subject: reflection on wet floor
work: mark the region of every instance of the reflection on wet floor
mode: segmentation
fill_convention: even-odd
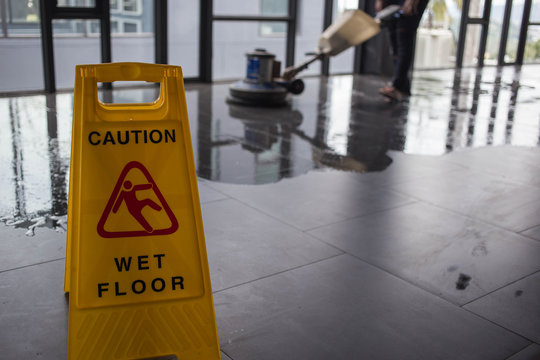
[[[381,78],[372,76],[337,76],[305,79],[306,89],[303,94],[293,97],[288,106],[279,108],[255,108],[226,103],[228,84],[202,85],[187,85],[187,96],[193,146],[198,176],[215,181],[246,184],[263,184],[298,175],[317,168],[332,168],[350,171],[382,171],[393,163],[388,150],[400,151],[411,154],[438,155],[461,148],[508,144],[520,146],[538,146],[540,142],[540,65],[530,65],[519,68],[511,67],[417,72],[414,77],[413,96],[406,103],[388,104],[376,92],[385,83]],[[0,160],[4,169],[0,176],[0,189],[3,201],[0,210],[0,218],[10,225],[29,228],[31,233],[35,227],[46,226],[61,230],[65,228],[70,149],[71,145],[72,93],[42,96],[8,97],[0,99],[0,120],[3,131],[0,136]],[[100,95],[104,102],[146,102],[156,98],[157,88],[145,88],[117,90]]]

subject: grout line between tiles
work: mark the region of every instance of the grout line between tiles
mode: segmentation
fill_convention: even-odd
[[[505,360],[509,360],[510,359],[516,355],[523,351],[532,345],[536,344],[533,341],[532,343],[527,345],[515,353],[511,355],[506,358],[505,359]]]
[[[534,225],[519,232],[519,234],[523,234],[521,233],[528,231],[537,227],[540,227],[540,224],[536,224],[538,225]]]
[[[499,287],[487,293],[482,295],[477,298],[473,299],[462,305],[460,305],[460,307],[464,307],[474,302],[482,299],[487,296],[491,295],[491,294],[500,290],[504,288],[512,285],[516,283],[529,277],[536,276],[534,275],[540,274],[540,270],[539,270],[530,274],[522,276],[521,278],[517,279]]]
[[[233,200],[259,213],[269,217],[278,222],[281,224],[291,227],[299,231],[303,231],[302,229],[295,226],[282,221],[282,220],[272,215],[245,202],[235,197],[232,197],[232,196],[227,199],[222,199],[225,200]]]
[[[498,178],[498,179],[513,185],[523,186],[536,188],[540,186],[533,183],[525,182],[512,178],[507,177],[505,174],[492,169],[485,169],[481,170],[476,168],[475,164],[460,164],[457,160],[447,159],[447,161],[455,165],[460,165],[469,170],[475,173],[479,173],[488,176]],[[485,147],[473,148],[475,149],[479,149],[491,147],[495,146],[483,146]],[[529,167],[532,165],[521,162],[523,164]],[[515,148],[518,146],[507,146],[510,148]]]
[[[309,232],[322,228],[329,226],[338,224],[355,219],[358,219],[376,214],[382,213],[388,211],[395,210],[404,207],[413,205],[419,202],[415,199],[410,199],[410,201],[402,204],[387,208],[378,210],[368,213],[350,217],[346,218],[330,223],[325,224],[304,230],[298,229],[310,235]],[[342,249],[339,250],[343,251]]]
[[[211,200],[209,201],[201,202],[201,207],[208,204],[212,204],[220,202],[230,200],[235,198],[227,197],[227,198],[223,198]]]
[[[524,335],[519,333],[496,322],[470,310],[465,308],[459,307],[463,310],[480,319],[500,328],[521,338],[525,340],[530,342],[525,348],[529,346],[534,343],[535,343],[535,341],[529,338]],[[524,348],[520,350],[521,352]],[[511,355],[512,356],[516,354]]]
[[[414,287],[433,296],[434,296],[447,303],[460,308],[460,305],[437,294],[432,292],[418,284],[414,283],[407,279],[396,274],[385,268],[375,264],[363,259],[356,255],[345,251],[346,254],[351,256],[360,261],[381,271]],[[345,250],[339,249],[343,252]]]
[[[411,177],[400,181],[395,181],[379,185],[381,189],[388,191],[393,191],[403,196],[403,194],[392,188],[397,185],[411,183],[427,179],[434,178],[439,178],[444,175],[448,175],[466,170],[471,170],[467,167],[463,167],[460,169],[453,169],[444,171],[440,173],[432,174],[425,176],[420,175]]]
[[[229,358],[232,360],[233,360],[235,359],[231,356],[221,348],[221,345],[220,347],[220,351],[224,354]]]
[[[534,241],[540,242],[540,239],[534,238],[528,235],[521,233],[516,233],[523,237],[527,238]]]
[[[515,335],[532,343],[534,343],[534,341],[512,330],[480,315],[472,311],[437,294],[432,292],[425,288],[393,273],[356,256],[350,253],[346,252],[346,254],[351,256],[360,261],[381,271],[412,286],[420,291],[422,291],[456,308],[467,312],[474,316],[479,318]]]
[[[533,276],[540,273],[540,270],[537,271],[531,274],[526,275],[516,280],[506,284],[492,291],[466,303],[461,305],[457,303],[443,297],[418,284],[414,283],[407,279],[396,274],[385,268],[370,262],[352,253],[350,253],[338,247],[334,247],[337,249],[344,252],[345,254],[349,255],[362,262],[388,274],[409,284],[416,288],[421,290],[446,302],[452,305],[472,313],[478,316],[479,315],[463,307],[490,294],[507,286],[531,276]],[[320,238],[319,240],[326,244],[329,244]],[[499,324],[493,323],[503,328],[505,328]],[[524,336],[518,334],[519,336],[524,337]]]
[[[409,196],[405,196],[393,190],[388,189],[383,191],[390,191],[395,193],[406,198],[406,202],[405,203],[393,206],[383,209],[376,210],[368,213],[345,218],[339,220],[335,222],[329,223],[312,228],[304,229],[289,223],[285,222],[273,215],[246,202],[245,202],[238,198],[230,195],[227,199],[220,199],[212,202],[228,200],[234,200],[266,216],[267,216],[280,223],[293,228],[304,233],[326,226],[357,218],[363,217],[382,212],[399,208],[405,206],[411,205],[416,203],[419,201],[414,198]]]
[[[323,258],[312,262],[293,267],[257,278],[252,280],[241,283],[224,288],[213,292],[213,294],[217,294],[221,292],[225,291],[241,286],[278,275],[307,266],[313,265],[323,261],[329,260],[341,256],[348,254],[341,249],[342,253]]]
[[[232,200],[237,201],[242,204],[264,215],[269,217],[283,225],[299,231],[314,240],[320,243],[335,249],[339,251],[344,252],[343,250],[316,237],[309,233],[309,232],[322,227],[340,223],[346,221],[371,215],[371,214],[375,214],[408,206],[415,204],[417,201],[412,199],[408,199],[408,202],[388,208],[374,211],[369,213],[342,219],[338,221],[331,223],[325,224],[314,228],[310,228],[305,230],[297,227],[292,224],[287,223],[276,217],[266,212],[240,200],[234,197],[230,197],[227,199],[215,200],[217,201]]]
[[[30,267],[36,266],[53,262],[65,259],[65,257],[61,257],[63,258],[59,258],[41,262],[37,263],[14,268],[0,271],[0,274],[6,273],[12,271],[18,270]]]
[[[532,240],[539,241],[526,236],[521,234],[520,232],[503,227],[495,223],[492,223],[483,219],[471,216],[463,213],[426,200],[417,197],[409,194],[403,193],[397,190],[393,190],[398,194],[402,196],[407,196],[414,200],[418,203],[426,204],[451,213],[460,216],[477,222],[482,224],[492,226],[501,230],[512,233],[519,236]],[[522,231],[527,231],[526,229]]]

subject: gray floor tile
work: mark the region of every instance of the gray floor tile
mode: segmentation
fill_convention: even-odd
[[[374,191],[373,186],[357,182],[357,177],[363,175],[336,171],[330,171],[322,172],[315,171],[292,179],[285,179],[277,183],[263,186],[244,186],[221,184],[211,184],[218,190],[299,229],[304,230],[310,229],[357,216],[403,205],[412,202],[408,198],[386,190]]]
[[[143,360],[183,360],[181,359],[180,359],[174,355],[169,355],[171,356],[155,357],[154,357],[146,359],[140,359]],[[221,353],[221,360],[232,360],[232,359],[222,352]]]
[[[464,149],[450,153],[446,157],[449,161],[487,173],[497,175],[506,180],[528,185],[540,186],[540,148],[519,147],[511,146],[499,146],[488,148]]]
[[[57,232],[47,228],[36,228],[36,236],[25,236],[27,230],[21,229],[16,229],[0,224],[0,272],[3,271],[66,257],[65,252],[66,234]]]
[[[498,225],[513,231],[519,232],[540,224],[540,191],[535,187],[519,185],[502,180],[499,176],[482,174],[476,171],[466,170],[457,170],[441,176],[427,178],[421,181],[414,181],[393,185],[392,189],[406,196],[410,196],[454,211]]]
[[[528,341],[472,314],[348,255],[343,255],[217,293],[214,297],[222,349],[235,360],[263,359],[374,359],[415,359],[504,359],[527,346]]]
[[[68,301],[63,292],[64,261],[59,260],[48,263],[0,273],[0,325],[2,329],[0,339],[1,359],[10,360],[27,359],[55,360],[67,358]],[[226,354],[222,353],[222,360],[232,360]],[[177,358],[173,356],[159,358],[165,360]]]
[[[232,359],[228,356],[222,352],[221,353],[221,360],[234,360]]]
[[[533,341],[540,344],[540,272],[512,284],[482,298],[467,305],[466,308],[480,315]]]
[[[174,355],[167,355],[165,356],[153,357],[141,359],[136,359],[139,360],[183,360]],[[221,352],[221,360],[231,360],[231,359]]]
[[[227,196],[217,191],[210,186],[208,185],[208,181],[202,179],[198,179],[198,188],[199,192],[200,202],[203,203],[214,201],[222,200],[227,198]]]
[[[424,288],[453,302],[464,304],[504,285],[540,270],[540,243],[507,231],[425,204],[417,203],[323,227],[309,233],[332,245]],[[537,315],[540,317],[540,306]]]
[[[376,172],[367,172],[358,177],[359,181],[370,183],[375,186],[380,185],[390,185],[413,180],[418,180],[426,177],[437,176],[442,176],[447,173],[453,171],[463,169],[463,166],[450,161],[446,161],[447,156],[412,155],[396,151],[391,151],[387,155],[394,160],[391,165],[384,170]]]
[[[536,360],[540,359],[540,345],[536,344],[531,344],[526,348],[513,356],[507,359],[508,360]]]
[[[64,261],[60,260],[52,262],[11,271],[0,273],[0,325],[2,329],[0,339],[1,357],[6,360],[25,359],[67,359],[67,321],[68,306],[63,290],[64,268]]]
[[[214,291],[251,281],[286,270],[340,254],[340,251],[292,227],[282,223],[233,199],[203,204],[203,213],[206,239],[213,289]]]
[[[385,359],[440,359],[519,360],[540,358],[539,300],[540,188],[540,147],[538,143],[539,65],[528,65],[516,73],[513,67],[420,72],[416,75],[412,101],[388,106],[376,91],[385,81],[379,77],[353,76],[309,77],[304,94],[294,97],[288,107],[264,110],[228,104],[229,84],[191,84],[187,93],[193,148],[197,166],[200,200],[203,205],[206,236],[224,360]],[[29,227],[38,216],[48,227],[66,212],[72,94],[2,98],[2,157],[0,218]],[[25,230],[0,226],[0,359],[66,359],[67,305],[63,293],[65,234],[39,227],[34,237],[25,237]],[[156,92],[154,88],[126,90],[134,100]],[[219,184],[214,181],[237,184],[275,184],[251,186]],[[481,87],[471,89],[473,80]],[[443,156],[426,156],[451,151]]]
[[[537,240],[540,240],[540,225],[538,226],[536,226],[521,233],[522,234],[526,236],[530,237]]]

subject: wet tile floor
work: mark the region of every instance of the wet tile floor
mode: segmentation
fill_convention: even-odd
[[[187,98],[222,354],[223,359],[540,359],[540,64],[518,68],[514,67],[415,72],[413,95],[405,104],[387,104],[376,94],[384,79],[372,76],[341,76],[306,78],[306,90],[283,108],[253,108],[227,104],[228,84],[187,85]],[[73,95],[61,93],[50,96],[0,97],[0,161],[5,169],[0,175],[0,217],[8,226],[0,225],[0,327],[0,348],[6,359],[57,359],[66,357],[67,304],[62,291]],[[143,102],[156,96],[155,88],[119,90],[104,96],[117,102]]]
[[[195,160],[199,177],[213,181],[242,184],[262,184],[275,182],[285,177],[294,177],[314,169],[329,168],[360,172],[381,171],[392,166],[391,150],[408,154],[437,156],[462,148],[505,145],[537,147],[540,141],[540,124],[538,108],[540,104],[540,66],[532,65],[518,69],[511,67],[500,68],[466,69],[457,74],[452,70],[416,73],[412,98],[406,104],[386,104],[376,91],[383,83],[379,77],[338,76],[326,78],[306,78],[306,92],[291,99],[289,106],[281,108],[259,108],[227,104],[228,84],[208,86],[187,84],[187,96]],[[0,160],[6,170],[0,176],[3,203],[0,207],[0,218],[22,218],[46,214],[54,216],[65,215],[71,138],[72,93],[54,95],[0,98],[1,145]],[[158,90],[149,88],[116,91],[111,95],[115,102],[140,102],[153,100]]]

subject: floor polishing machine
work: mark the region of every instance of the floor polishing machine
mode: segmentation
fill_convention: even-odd
[[[247,60],[247,66],[246,77],[230,86],[229,91],[230,95],[226,100],[231,103],[252,106],[281,106],[287,104],[287,93],[298,95],[303,92],[305,86],[303,81],[295,76],[306,68],[313,62],[337,55],[349,48],[360,44],[378,34],[387,22],[400,15],[400,7],[395,4],[384,9],[373,17],[360,10],[347,10],[332,24],[320,36],[316,51],[307,55],[311,57],[296,66],[287,67],[281,74],[281,63],[275,59],[275,55],[260,48],[246,54]]]

